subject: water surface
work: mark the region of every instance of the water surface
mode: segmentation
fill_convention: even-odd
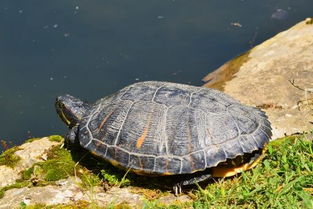
[[[201,78],[228,60],[309,16],[312,16],[313,0],[262,0],[201,0],[197,1],[183,0],[138,0],[134,1],[124,0],[55,0],[51,1],[33,0],[0,0],[0,139],[19,144],[29,137],[36,137],[54,134],[64,134],[66,130],[65,125],[57,118],[54,108],[54,100],[57,95],[69,93],[89,101],[94,101],[127,85],[138,81],[153,80],[161,80],[202,85]],[[277,11],[286,11],[278,14]]]

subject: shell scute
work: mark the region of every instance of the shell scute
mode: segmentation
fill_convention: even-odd
[[[163,104],[169,107],[170,106],[184,105],[188,105],[190,98],[190,92],[184,89],[174,86],[162,86],[156,93],[154,99],[154,101],[160,104]]]

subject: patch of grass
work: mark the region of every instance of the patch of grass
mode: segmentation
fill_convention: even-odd
[[[92,187],[100,185],[101,181],[100,177],[96,175],[85,169],[81,169],[79,172],[79,176],[82,182],[82,186],[85,188],[92,188]]]
[[[14,167],[18,162],[19,160],[20,162],[20,157],[15,155],[15,152],[20,149],[18,147],[14,147],[12,148],[11,148],[3,152],[0,156],[0,165],[5,165],[9,167],[14,168]]]
[[[200,189],[197,193],[198,199],[193,203],[193,207],[198,208],[313,208],[313,198],[308,189],[313,187],[313,145],[312,141],[306,141],[296,137],[287,137],[287,138],[272,142],[268,147],[267,155],[262,164],[259,165],[250,171],[245,172],[238,176],[232,178],[215,180],[217,182],[208,185],[206,189]]]
[[[129,185],[131,181],[127,176],[127,172],[125,173],[126,172],[117,171],[116,168],[111,167],[113,168],[102,169],[101,172],[102,177],[107,181],[109,185],[114,186],[125,186]]]
[[[62,142],[64,139],[62,136],[58,135],[51,135],[50,137],[49,135],[49,140],[52,141],[58,142]]]
[[[153,200],[155,201],[145,201],[143,208],[146,209],[188,209],[192,208],[192,204],[190,203],[180,203],[178,202],[174,204],[168,205],[166,205],[161,203],[160,204],[158,200]]]

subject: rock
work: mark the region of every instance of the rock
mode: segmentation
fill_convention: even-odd
[[[83,189],[78,185],[82,182],[77,178],[69,178],[67,179],[58,181],[55,185],[49,185],[42,187],[32,187],[16,188],[6,191],[5,196],[0,201],[0,209],[7,209],[18,206],[22,203],[26,205],[34,205],[39,204],[48,206],[49,205],[69,205],[73,204],[74,205],[78,202],[84,202],[96,205],[99,207],[106,207],[109,205],[113,205],[126,204],[134,208],[143,208],[145,201],[145,195],[133,193],[130,188],[122,188],[114,187],[105,192],[103,188],[96,186],[89,190]],[[186,194],[176,198],[173,194],[169,194],[161,197],[159,201],[165,205],[177,203],[187,202],[192,200]]]
[[[72,205],[82,204],[81,208],[97,206],[103,208],[110,206],[119,205],[129,206],[133,208],[143,208],[148,197],[150,199],[155,191],[138,187],[129,186],[121,188],[117,186],[112,186],[108,188],[104,188],[98,176],[72,159],[70,152],[61,147],[63,140],[61,136],[51,136],[33,140],[20,146],[9,149],[7,153],[18,157],[13,159],[18,159],[14,166],[0,165],[0,209],[20,208],[21,204],[25,206],[29,205],[52,206],[62,205],[71,207]],[[190,197],[186,195],[182,195],[176,198],[173,194],[163,193],[160,195],[156,195],[150,200],[158,200],[161,204],[166,205],[191,201]],[[65,173],[69,175],[60,175],[64,170],[64,166],[57,167],[58,164],[63,164],[71,168]],[[25,172],[30,170],[30,174],[26,177]],[[47,181],[46,177],[49,172],[50,176]],[[56,138],[62,140],[51,140]],[[59,178],[59,180],[52,180],[55,178]],[[70,173],[73,169],[75,172]],[[51,173],[57,174],[52,176]],[[79,159],[83,159],[80,155]]]
[[[273,131],[273,135],[272,139],[299,132],[307,131],[312,129],[313,115],[312,117],[313,91],[313,26],[311,23],[312,18],[308,18],[285,31],[280,33],[243,54],[226,63],[215,71],[209,74],[203,79],[207,83],[203,86],[219,89],[248,105],[253,105],[262,108],[267,114],[272,124]]]
[[[26,143],[18,147],[17,151],[14,152],[14,156],[15,155],[20,158],[19,160],[13,168],[3,165],[0,166],[0,188],[14,183],[17,179],[21,178],[21,171],[25,170],[30,167],[34,164],[38,162],[44,161],[46,151],[50,149],[54,146],[61,144],[61,142],[52,141],[47,137],[46,137]]]
[[[130,206],[135,207],[141,206],[144,204],[144,200],[141,195],[132,193],[126,188],[117,188],[115,187],[105,192],[101,187],[95,187],[91,190],[86,190],[82,189],[79,185],[80,181],[79,179],[70,178],[65,180],[61,180],[54,185],[49,185],[42,187],[27,187],[16,189],[12,189],[7,191],[2,199],[0,199],[0,209],[9,208],[20,205],[22,201],[26,205],[33,205],[37,204],[46,205],[74,204],[79,201],[83,201],[88,203],[92,203],[98,206],[103,207],[107,206],[111,204],[115,205],[119,204],[126,203]]]

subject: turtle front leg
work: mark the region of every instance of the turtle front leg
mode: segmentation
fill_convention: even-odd
[[[213,177],[212,176],[211,174],[204,174],[200,176],[198,176],[187,178],[177,183],[173,186],[173,190],[176,197],[177,196],[182,193],[182,186],[186,186],[195,184],[209,179]]]
[[[79,142],[78,137],[78,133],[79,129],[77,124],[76,126],[74,126],[69,130],[65,136],[65,141],[67,142],[71,142],[68,144],[78,144]]]

